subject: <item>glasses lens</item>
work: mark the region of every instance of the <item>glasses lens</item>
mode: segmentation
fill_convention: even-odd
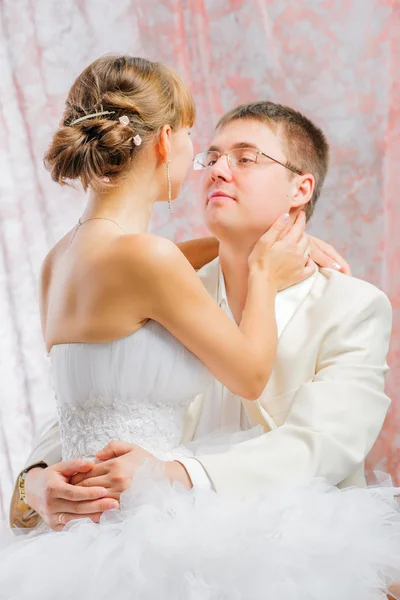
[[[239,148],[229,152],[230,162],[232,167],[245,168],[254,164],[257,162],[257,153],[254,149],[248,148]]]
[[[213,166],[218,159],[218,152],[209,151],[207,152],[202,152],[196,155],[194,159],[194,170],[203,170]]]

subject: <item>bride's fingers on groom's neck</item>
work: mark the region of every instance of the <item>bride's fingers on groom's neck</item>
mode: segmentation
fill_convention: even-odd
[[[289,230],[291,226],[289,213],[284,213],[279,217],[261,237],[266,241],[267,241],[269,246],[271,246],[283,237],[284,237]]]
[[[328,244],[322,240],[313,236],[310,236],[310,246],[313,256],[313,251],[320,252],[322,256],[323,266],[329,268],[339,271],[347,275],[352,275],[351,269],[349,265],[345,260],[336,250],[332,245]]]

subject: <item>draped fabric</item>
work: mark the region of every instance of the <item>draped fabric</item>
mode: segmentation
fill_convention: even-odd
[[[394,401],[382,434],[370,456],[369,473],[376,468],[389,471],[395,478],[400,476],[400,234],[400,206],[396,200],[400,185],[400,103],[400,6],[396,0],[352,0],[341,2],[329,0],[294,2],[287,0],[134,0],[71,0],[60,2],[43,0],[0,0],[0,514],[6,515],[14,477],[22,466],[34,440],[48,420],[54,417],[54,396],[40,328],[37,295],[37,283],[41,261],[52,244],[76,222],[85,200],[81,191],[54,185],[42,164],[43,153],[59,121],[66,94],[74,78],[92,60],[105,53],[129,53],[163,61],[176,68],[191,86],[199,110],[193,134],[196,150],[208,146],[218,116],[239,103],[265,98],[298,108],[324,129],[332,146],[331,170],[311,224],[311,231],[336,246],[351,264],[355,275],[378,285],[390,296],[394,311],[394,329],[389,362],[388,391]],[[152,224],[153,231],[178,241],[205,234],[197,175],[192,173],[169,218],[166,205],[157,205]]]

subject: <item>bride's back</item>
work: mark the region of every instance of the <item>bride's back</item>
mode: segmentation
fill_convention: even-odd
[[[144,323],[135,307],[135,295],[132,290],[135,286],[125,276],[123,263],[119,259],[118,236],[113,229],[113,224],[107,221],[101,225],[97,220],[96,225],[85,223],[85,232],[80,228],[75,228],[64,237],[50,252],[43,263],[40,294],[41,298],[41,315],[44,338],[48,349],[56,344],[76,342],[104,342],[121,338],[137,330]]]

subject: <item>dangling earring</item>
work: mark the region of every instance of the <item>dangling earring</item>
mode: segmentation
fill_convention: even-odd
[[[168,198],[168,206],[170,215],[172,215],[172,207],[171,203],[172,199],[171,182],[170,172],[170,168],[169,166],[170,162],[169,159],[166,163],[167,174],[167,178]]]

